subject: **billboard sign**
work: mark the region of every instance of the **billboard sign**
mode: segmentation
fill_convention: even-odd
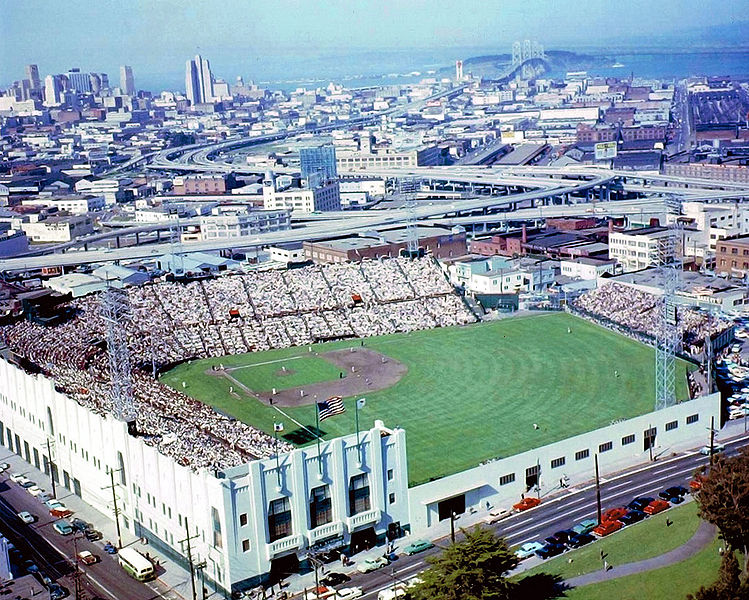
[[[595,160],[603,160],[615,158],[617,155],[617,142],[613,141],[607,142],[596,143],[594,148],[595,156]]]

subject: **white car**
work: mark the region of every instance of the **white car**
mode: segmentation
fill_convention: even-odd
[[[335,598],[338,598],[343,600],[347,600],[361,597],[363,595],[363,591],[361,587],[348,587],[337,590]]]
[[[488,524],[492,524],[500,521],[512,515],[512,511],[507,509],[495,509],[490,511],[487,516],[483,519],[484,523]]]
[[[1,473],[9,469],[10,467],[9,463],[5,462],[1,463],[0,464],[0,473]]]
[[[24,475],[21,473],[15,472],[17,473],[12,473],[9,477],[11,481],[16,482],[16,483],[23,479],[26,479]]]
[[[44,490],[37,485],[34,485],[25,489],[31,495],[36,497],[45,492],[44,491]]]
[[[30,524],[34,523],[36,519],[33,515],[26,511],[21,511],[23,512],[19,512],[17,516],[26,524]]]
[[[725,451],[725,446],[718,444],[713,444],[713,454],[717,454]],[[711,450],[710,446],[706,445],[699,450],[700,454],[708,456],[711,454]]]
[[[366,558],[357,564],[357,570],[362,573],[367,573],[378,569],[388,565],[389,563],[388,559],[379,555],[378,557]]]

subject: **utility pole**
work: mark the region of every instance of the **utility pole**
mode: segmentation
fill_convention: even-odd
[[[114,481],[114,472],[123,470],[120,468],[114,469],[108,468],[111,482],[109,486],[106,486],[101,489],[111,489],[112,493],[113,507],[118,539],[118,548],[122,548],[122,542],[120,525],[119,520],[119,510],[117,504],[116,489],[116,485]]]
[[[714,461],[714,442],[715,434],[714,421],[714,417],[715,416],[711,417],[710,436],[710,460],[709,462],[712,467]]]
[[[597,452],[594,456],[595,460],[595,468],[596,490],[597,514],[598,525],[602,524],[601,523],[602,512],[601,499],[600,484],[599,471],[598,456]]]
[[[79,568],[79,559],[77,549],[77,542],[83,534],[78,532],[73,536],[74,556],[74,571],[73,575],[74,583],[74,594],[75,600],[83,600],[83,592],[80,579],[83,574],[82,574]]]
[[[51,447],[49,436],[46,441],[47,448],[48,452],[48,457],[49,463],[51,484],[52,486],[53,497],[57,498],[56,497],[55,470],[55,466],[52,458]]]
[[[185,524],[186,538],[177,542],[181,544],[186,543],[187,545],[187,557],[189,566],[192,595],[192,600],[197,600],[197,596],[195,582],[195,566],[193,563],[192,558],[191,539],[199,537],[197,533],[190,537],[188,521],[185,517]]]
[[[455,542],[455,528],[454,524],[455,522],[456,514],[453,510],[450,515],[451,537],[451,543],[454,544]]]

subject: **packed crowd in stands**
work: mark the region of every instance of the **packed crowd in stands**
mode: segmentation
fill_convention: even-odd
[[[590,315],[599,317],[615,326],[617,330],[644,340],[656,337],[660,332],[662,320],[661,316],[662,304],[659,297],[635,288],[614,282],[611,282],[580,296],[575,302],[574,307]],[[731,326],[731,323],[704,312],[680,305],[677,309],[677,326],[681,336],[684,351],[696,355],[701,352],[704,339],[708,336],[713,336]]]
[[[266,433],[227,417],[152,378],[149,372],[186,360],[301,345],[333,339],[364,337],[471,323],[476,319],[456,294],[433,259],[395,259],[310,266],[299,269],[226,275],[214,279],[180,283],[165,282],[127,289],[129,316],[122,325],[126,328],[132,364],[137,365],[133,377],[137,430],[144,440],[184,465],[194,468],[224,468],[275,453],[275,440]],[[55,327],[46,327],[24,320],[2,327],[0,334],[13,352],[35,364],[52,377],[57,388],[100,415],[112,412],[106,347],[107,325],[102,315],[100,295],[91,295],[72,301],[77,316]],[[292,448],[283,441],[281,451]]]

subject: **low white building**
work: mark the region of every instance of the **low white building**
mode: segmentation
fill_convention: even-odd
[[[223,239],[236,238],[269,232],[287,230],[291,225],[290,212],[287,208],[280,210],[239,210],[229,213],[214,214],[200,217],[200,238],[204,241]]]
[[[79,297],[104,290],[107,284],[104,280],[96,276],[82,273],[71,273],[64,275],[54,277],[42,282],[43,286],[63,294],[71,294],[73,298]]]
[[[510,294],[524,292],[542,291],[554,282],[556,262],[546,260],[540,261],[528,258],[512,259],[499,256],[493,256],[486,258],[472,258],[456,261],[448,266],[448,272],[452,285],[461,286],[468,292],[475,294]]]
[[[56,197],[52,196],[46,197],[38,197],[21,201],[23,205],[42,205],[56,208],[62,212],[67,212],[71,214],[82,215],[86,213],[103,209],[105,206],[105,201],[104,196],[72,196]]]
[[[58,242],[62,243],[71,241],[82,236],[93,233],[93,222],[91,218],[81,215],[66,217],[48,217],[44,219],[20,223],[21,228],[32,241],[37,242]]]
[[[616,260],[612,259],[607,260],[584,257],[573,259],[560,260],[560,275],[575,279],[594,280],[605,274],[613,274],[617,272],[617,265]]]
[[[263,190],[264,209],[269,210],[289,210],[295,213],[306,213],[322,211],[336,211],[341,209],[339,184],[335,182],[329,182],[313,189],[293,186],[278,190],[272,181],[266,181]]]

